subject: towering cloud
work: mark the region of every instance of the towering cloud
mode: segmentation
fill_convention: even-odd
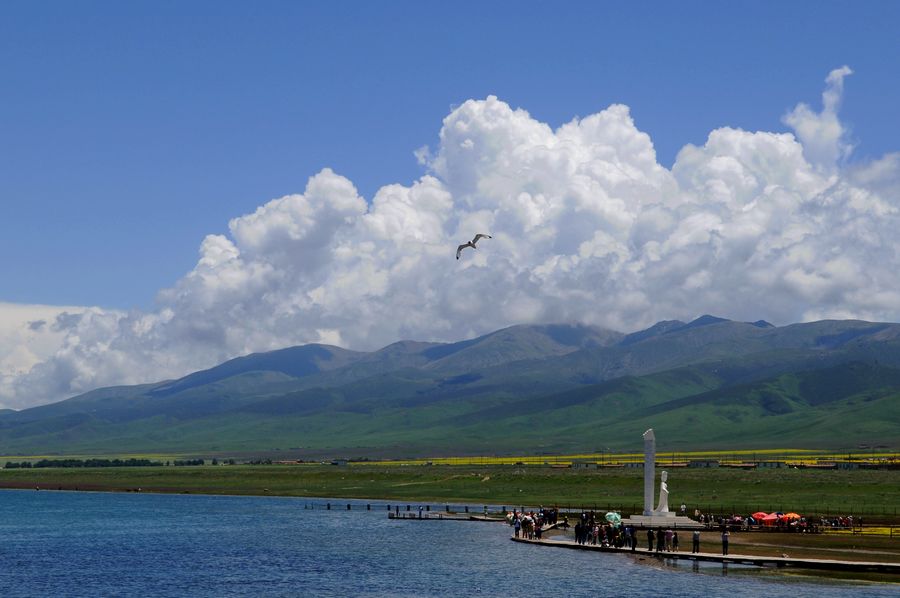
[[[821,113],[801,103],[783,119],[797,135],[722,128],[711,132],[704,146],[684,146],[671,171],[658,163],[650,136],[637,129],[627,106],[617,105],[554,129],[494,97],[468,101],[445,117],[435,152],[417,152],[428,173],[409,185],[387,184],[367,203],[349,180],[327,169],[310,178],[304,193],[276,199],[229,223],[229,235],[209,235],[201,244],[198,265],[171,288],[159,292],[157,308],[150,312],[117,313],[92,310],[55,316],[57,350],[31,358],[30,369],[6,367],[0,386],[0,402],[16,407],[45,402],[102,385],[151,381],[176,376],[245,353],[316,341],[367,350],[402,338],[454,340],[514,323],[578,321],[630,331],[666,318],[689,318],[706,311],[734,318],[782,323],[826,317],[900,319],[897,182],[900,163],[895,154],[871,164],[844,166],[851,147],[837,115],[847,66],[829,74]],[[494,236],[456,262],[454,248],[478,231]]]
[[[837,114],[843,94],[843,79],[854,72],[846,65],[830,72],[826,80],[827,88],[822,94],[823,110],[817,114],[806,104],[800,103],[791,112],[784,116],[783,121],[794,129],[804,149],[804,153],[808,160],[825,172],[833,172],[840,161],[846,158],[852,150],[852,146],[846,139],[846,129],[839,120]]]

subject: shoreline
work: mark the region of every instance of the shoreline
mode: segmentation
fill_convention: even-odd
[[[572,550],[584,550],[609,554],[617,554],[630,558],[637,564],[665,569],[678,569],[678,562],[689,562],[693,573],[700,573],[702,562],[709,573],[715,572],[715,565],[721,565],[722,575],[738,572],[743,574],[812,577],[819,581],[827,583],[846,583],[854,585],[874,584],[900,587],[900,562],[864,561],[844,561],[832,559],[776,557],[765,557],[734,553],[727,555],[712,553],[670,552],[658,552],[644,548],[636,549],[577,544],[573,541],[546,539],[541,540],[511,537],[510,540],[517,543]],[[730,571],[729,566],[738,567],[737,571]]]
[[[619,548],[607,546],[579,544],[567,541],[520,538],[512,537],[514,542],[571,549],[630,555],[635,556],[651,557],[661,560],[685,560],[765,567],[836,570],[834,571],[875,572],[900,576],[900,567],[900,562],[866,561],[850,561],[835,559],[795,558],[784,556],[780,557],[733,553],[726,555],[704,552],[695,553],[683,551],[659,551],[644,549]],[[900,577],[896,580],[900,584]]]
[[[640,471],[559,469],[537,467],[473,466],[409,467],[312,465],[297,467],[281,465],[229,466],[0,469],[0,487],[74,489],[126,492],[140,490],[164,493],[194,493],[236,495],[282,495],[318,497],[344,496],[352,498],[441,503],[495,504],[515,508],[544,505],[567,510],[615,510],[622,513],[639,512],[643,505],[642,482]],[[900,525],[900,496],[891,489],[900,486],[900,471],[833,471],[825,472],[700,470],[680,470],[672,486],[680,502],[704,513],[723,515],[768,511],[796,512],[813,517],[862,516],[866,522]]]
[[[485,521],[485,517],[481,509],[484,505],[480,503],[461,501],[455,501],[451,503],[434,501],[409,500],[393,498],[361,497],[260,493],[208,492],[200,490],[182,490],[172,491],[156,488],[123,489],[104,487],[93,488],[87,487],[53,487],[13,486],[0,483],[0,491],[102,494],[131,494],[193,496],[235,498],[272,498],[302,501],[318,501],[322,503],[309,508],[319,510],[345,510],[348,504],[357,506],[369,504],[373,506],[393,508],[402,505],[401,513],[413,513],[412,508],[417,506],[439,507],[472,507],[471,511],[452,511],[448,513],[466,516],[455,519],[448,517],[444,520]],[[486,517],[493,522],[505,522],[499,509],[488,513],[497,513],[496,517]],[[431,515],[447,514],[445,510],[436,509],[422,512]],[[323,507],[324,501],[332,501],[331,509]],[[394,513],[385,509],[378,509],[384,513]],[[397,519],[415,519],[412,517],[401,517]],[[496,508],[500,505],[486,505]],[[412,509],[406,512],[406,505]],[[356,508],[348,510],[369,510]]]

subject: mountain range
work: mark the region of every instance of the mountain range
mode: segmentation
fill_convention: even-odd
[[[550,454],[640,449],[640,434],[653,426],[662,450],[766,448],[846,448],[860,445],[896,447],[900,442],[900,324],[857,321],[823,321],[776,327],[764,321],[749,323],[704,316],[690,322],[665,321],[630,335],[580,324],[520,325],[456,343],[401,341],[372,352],[352,351],[328,345],[312,344],[244,356],[172,381],[98,389],[64,401],[23,410],[0,412],[0,454],[116,454],[158,452],[373,457],[510,454]]]

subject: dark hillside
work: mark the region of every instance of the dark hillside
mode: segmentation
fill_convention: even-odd
[[[17,412],[0,412],[0,454],[266,451],[289,449],[303,453],[389,456],[594,451],[599,447],[632,447],[645,428],[655,427],[673,447],[843,447],[863,443],[900,447],[900,325],[854,321],[826,321],[780,327],[705,316],[688,323],[667,320],[630,336],[582,325],[515,326],[457,343],[398,342],[373,352],[357,352],[321,345],[308,345],[241,357],[173,381],[96,390],[65,401]]]

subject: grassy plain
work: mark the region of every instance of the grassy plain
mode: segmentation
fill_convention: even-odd
[[[0,487],[85,490],[157,492],[381,499],[439,505],[459,503],[519,506],[550,505],[572,508],[618,509],[626,513],[640,511],[643,500],[643,470],[622,468],[582,469],[503,465],[415,466],[352,464],[347,466],[305,465],[99,468],[0,469]],[[871,521],[900,521],[900,470],[831,470],[791,469],[756,470],[680,468],[669,472],[670,504],[720,514],[778,510],[808,514],[865,516]]]

